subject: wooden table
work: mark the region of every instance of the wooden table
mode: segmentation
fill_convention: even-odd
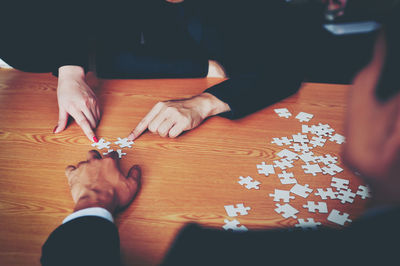
[[[132,164],[140,164],[143,170],[143,187],[138,197],[128,209],[117,216],[116,223],[120,231],[123,261],[128,265],[153,265],[160,262],[179,229],[188,222],[196,222],[207,226],[221,228],[227,216],[223,205],[242,203],[252,208],[247,216],[238,216],[238,220],[250,229],[269,229],[279,227],[291,227],[298,221],[291,218],[285,219],[274,211],[275,203],[269,195],[275,188],[290,189],[287,185],[282,185],[276,175],[264,176],[257,173],[256,165],[263,161],[270,163],[279,157],[275,154],[284,148],[270,143],[273,137],[290,136],[301,131],[301,123],[293,117],[287,119],[278,117],[274,112],[274,108],[286,107],[295,115],[301,111],[312,113],[315,117],[307,124],[327,123],[339,133],[343,133],[343,120],[345,113],[345,102],[348,86],[323,84],[305,84],[298,94],[244,119],[233,121],[218,117],[208,119],[202,126],[175,139],[163,138],[147,132],[136,141],[132,149],[123,149],[127,154],[122,160],[121,165],[125,173]],[[38,265],[42,245],[48,236],[72,210],[73,205],[64,172],[66,166],[84,159],[87,151],[91,149],[90,143],[74,122],[65,132],[55,135],[51,133],[58,119],[56,92],[57,79],[49,74],[32,74],[11,70],[0,70],[0,265]],[[221,81],[217,79],[143,80],[99,80],[91,79],[91,83],[101,101],[103,116],[101,123],[97,130],[97,136],[113,141],[118,137],[125,137],[156,102],[166,100],[192,96]],[[291,169],[300,184],[309,184],[312,189],[330,187],[331,176],[319,175],[315,177],[302,171],[300,162],[296,162],[295,167]],[[337,200],[327,200],[329,210],[335,208],[349,213],[352,220],[365,210],[367,202],[357,197],[353,204],[342,204]],[[312,217],[326,225],[333,226],[327,219],[327,214],[311,214],[301,206],[308,200],[319,201],[317,196],[311,195],[306,199],[298,197],[290,203],[300,210],[298,218]],[[239,176],[251,176],[262,183],[259,190],[248,190],[237,183]],[[318,155],[329,154],[339,156],[341,145],[328,141],[325,147],[312,150]],[[353,192],[363,182],[346,168],[345,171],[335,176],[349,179]]]

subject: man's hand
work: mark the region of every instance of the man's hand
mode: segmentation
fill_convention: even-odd
[[[84,70],[78,66],[64,66],[59,68],[59,74],[57,94],[59,109],[59,119],[58,124],[54,130],[54,133],[58,133],[64,130],[67,124],[69,115],[71,115],[82,129],[87,137],[92,141],[98,142],[93,131],[97,126],[100,120],[100,111],[95,94],[86,83]]]
[[[365,67],[354,79],[349,99],[348,106],[346,126],[346,133],[347,139],[344,147],[343,158],[348,165],[361,173],[366,180],[371,185],[376,203],[390,204],[395,202],[400,203],[400,196],[399,192],[400,184],[400,92],[391,99],[385,102],[379,102],[376,98],[375,91],[384,65],[386,53],[386,46],[384,36],[381,34],[376,44],[373,58],[370,64]],[[394,87],[400,84],[393,84]]]
[[[119,168],[119,161],[117,152],[112,152],[103,159],[96,149],[88,152],[87,161],[82,161],[76,166],[69,165],[66,169],[66,174],[70,187],[73,200],[76,203],[74,211],[91,207],[102,207],[113,213],[127,206],[133,199],[140,188],[141,174],[140,166],[136,165],[131,168],[126,177],[122,174]]]
[[[128,138],[133,140],[140,136],[146,129],[163,137],[169,136],[170,138],[174,138],[180,135],[184,131],[190,130],[200,125],[203,120],[210,116],[225,112],[230,111],[229,105],[223,102],[214,96],[208,93],[203,93],[188,99],[166,101],[157,103],[152,109],[141,121],[131,133]]]

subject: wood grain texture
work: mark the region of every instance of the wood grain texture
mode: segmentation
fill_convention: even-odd
[[[239,217],[240,222],[251,229],[269,229],[279,227],[293,226],[297,220],[283,218],[274,212],[275,202],[268,196],[276,188],[289,189],[280,183],[276,175],[265,177],[257,173],[256,165],[263,161],[271,163],[282,148],[269,143],[273,137],[289,136],[301,131],[301,123],[294,119],[279,118],[274,112],[274,108],[286,107],[295,115],[302,110],[315,115],[309,124],[328,123],[339,133],[343,133],[343,123],[347,85],[305,84],[297,94],[283,101],[243,119],[232,121],[216,116],[204,122],[202,126],[175,139],[162,138],[147,132],[138,139],[132,149],[126,149],[127,154],[120,163],[125,174],[132,164],[139,164],[143,171],[143,187],[136,201],[124,212],[118,215],[116,220],[121,236],[122,257],[125,265],[154,265],[160,262],[179,229],[188,222],[196,222],[206,226],[220,228],[227,217],[223,206],[242,202],[252,208],[248,215]],[[64,173],[65,166],[82,161],[92,146],[75,123],[71,124],[66,131],[56,135],[51,132],[57,122],[56,78],[48,74],[30,74],[12,70],[0,70],[0,265],[39,265],[41,246],[49,235],[72,210],[73,204]],[[91,77],[90,82],[95,89],[101,103],[103,115],[101,123],[96,132],[97,136],[112,140],[127,135],[156,102],[166,100],[192,96],[221,81],[216,79],[144,80],[96,80]],[[292,170],[300,184],[308,183],[312,189],[330,187],[330,176],[314,176],[304,174],[299,162]],[[329,209],[336,208],[350,213],[353,220],[365,210],[367,202],[357,198],[353,204],[342,204],[338,201],[327,201]],[[300,210],[299,218],[313,217],[329,226],[334,226],[326,220],[327,214],[310,215],[302,206],[308,200],[319,200],[313,194],[305,200],[297,197],[292,204]],[[250,176],[262,182],[260,190],[249,191],[237,184],[238,176]],[[328,153],[340,156],[340,145],[328,141],[324,148],[314,148],[314,153],[319,155]],[[351,179],[351,187],[354,191],[362,181],[346,169],[336,176]]]

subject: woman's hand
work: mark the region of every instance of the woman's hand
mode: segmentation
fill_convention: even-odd
[[[93,131],[97,126],[100,120],[100,111],[97,99],[94,93],[87,84],[85,78],[85,74],[83,68],[78,66],[63,66],[59,68],[59,76],[57,92],[59,111],[59,120],[54,132],[55,133],[62,132],[66,127],[69,115],[71,115],[82,129],[87,137],[92,141],[97,142],[97,139]]]

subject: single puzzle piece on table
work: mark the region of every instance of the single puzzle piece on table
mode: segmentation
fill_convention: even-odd
[[[313,162],[315,163],[317,159],[317,157],[312,156],[315,154],[312,152],[303,152],[300,156],[299,154],[300,159],[304,161],[307,164],[311,163],[309,162]]]
[[[308,184],[303,185],[305,186],[299,184],[295,184],[291,189],[290,192],[292,192],[292,193],[302,197],[305,198],[307,198],[309,195],[313,190],[314,189],[310,189]]]
[[[269,194],[270,197],[274,197],[274,201],[278,201],[283,200],[283,202],[287,203],[291,200],[289,199],[295,199],[295,197],[290,195],[290,191],[285,190],[275,189],[274,194]]]
[[[344,190],[348,189],[349,181],[349,180],[333,177],[332,176],[331,187],[335,187],[337,191]]]
[[[292,135],[293,141],[294,142],[302,144],[308,143],[309,141],[308,137],[306,136],[308,135],[304,135],[300,133],[299,133],[295,135]]]
[[[333,176],[334,175],[343,171],[343,169],[337,165],[335,164],[331,164],[322,168],[322,172],[324,175],[328,174]]]
[[[309,229],[314,230],[318,229],[316,228],[322,224],[319,222],[315,222],[313,218],[307,218],[307,221],[306,221],[303,219],[298,219],[298,224],[295,224],[295,227],[298,227],[304,230],[308,230]]]
[[[335,135],[331,136],[329,140],[333,142],[336,142],[337,144],[341,144],[345,143],[345,137],[341,135],[336,133]]]
[[[224,230],[232,230],[234,232],[247,232],[248,230],[244,225],[238,226],[241,223],[235,219],[231,221],[227,219],[226,219],[224,220],[225,224],[226,225],[222,226]]]
[[[273,143],[279,146],[288,145],[290,145],[293,140],[291,139],[286,138],[288,137],[284,137],[280,138],[273,138],[273,141],[270,142]]]
[[[241,204],[236,204],[236,208],[234,205],[228,205],[224,206],[225,209],[229,217],[234,217],[238,216],[238,214],[242,215],[246,215],[248,214],[247,210],[248,211],[252,209],[249,207],[245,207],[243,203],[239,203]]]
[[[315,213],[317,209],[319,213],[328,213],[327,204],[324,202],[319,202],[316,205],[314,201],[307,201],[307,204],[302,206],[304,207],[302,208],[307,208],[309,212],[311,212]]]
[[[123,150],[120,149],[118,149],[116,150],[120,159],[123,158],[121,157],[128,154],[125,153],[121,151]]]
[[[90,144],[94,147],[95,147],[100,150],[105,148],[110,149],[110,146],[111,142],[106,142],[104,138],[102,138],[96,143]]]
[[[348,190],[340,190],[337,196],[337,200],[338,198],[341,202],[343,204],[347,202],[349,203],[353,203],[355,198],[356,194],[351,191],[351,189],[346,189]]]
[[[257,165],[258,173],[260,174],[264,174],[265,176],[269,176],[269,174],[275,174],[275,170],[273,165],[268,165],[264,162],[261,162],[263,163]]]
[[[326,137],[332,134],[335,130],[331,128],[328,124],[325,124],[319,123],[319,125],[316,125],[312,126],[314,131],[314,134],[320,136],[324,136]]]
[[[287,203],[283,205],[277,204],[276,205],[277,208],[274,210],[278,213],[283,215],[282,216],[286,219],[291,217],[295,219],[297,219],[297,218],[296,214],[300,212],[299,211]]]
[[[316,193],[314,195],[322,197],[320,198],[324,200],[325,200],[329,197],[331,199],[337,199],[337,194],[340,192],[335,192],[331,189],[333,188],[327,188],[325,192],[323,189],[318,188]]]
[[[344,226],[345,223],[348,222],[352,222],[352,220],[348,219],[349,215],[349,214],[346,213],[340,214],[340,211],[333,209],[329,215],[327,219],[328,221]]]
[[[127,139],[129,138],[124,138],[122,139],[118,137],[118,141],[114,142],[117,146],[118,144],[120,148],[124,148],[127,147],[132,148],[132,144],[134,144],[134,142],[129,140]]]
[[[298,154],[295,153],[289,150],[285,149],[277,153],[277,154],[280,158],[284,158],[290,161],[292,161],[298,159]]]
[[[322,170],[318,164],[305,164],[307,165],[302,165],[302,167],[304,170],[305,168],[304,173],[312,174],[314,176],[318,175],[317,174],[317,173],[321,173],[322,171]]]
[[[280,160],[275,160],[274,163],[274,167],[278,167],[282,169],[282,170],[286,170],[288,168],[294,167],[293,166],[292,162],[286,159],[282,159]]]
[[[308,113],[302,112],[300,112],[295,118],[299,120],[301,122],[309,122],[313,117],[313,115]]]
[[[277,177],[279,177],[282,184],[296,184],[297,182],[298,181],[294,178],[291,177],[294,177],[293,173],[287,173],[286,171],[282,171],[282,173],[277,175],[279,176]]]
[[[292,115],[287,108],[280,108],[278,109],[274,109],[275,113],[278,114],[279,117],[283,117],[288,118],[291,116],[292,116]]]
[[[307,125],[302,125],[302,133],[308,134],[307,133],[315,134],[316,130],[316,126],[311,126],[311,127]]]
[[[371,198],[371,195],[369,187],[367,186],[360,185],[358,188],[358,192],[357,190],[356,195],[359,195],[363,200],[367,198]]]
[[[317,162],[320,162],[328,166],[328,165],[332,164],[336,164],[338,162],[338,158],[336,157],[331,156],[330,154],[326,154],[325,156],[319,156],[315,158],[317,158]]]
[[[295,143],[291,146],[288,146],[292,149],[297,152],[303,151],[304,152],[308,152],[313,148],[311,147],[306,144],[305,143],[300,145],[299,143]]]
[[[316,146],[323,147],[325,145],[326,139],[321,136],[313,136],[310,142],[311,145],[313,145],[313,147],[318,147]]]
[[[245,178],[241,176],[238,178],[241,179],[237,182],[241,185],[244,186],[248,189],[259,189],[260,182],[256,180],[253,180],[253,178],[249,176]]]
[[[113,151],[115,150],[112,149],[108,149],[108,151],[103,153],[103,155],[106,155],[112,152]]]

